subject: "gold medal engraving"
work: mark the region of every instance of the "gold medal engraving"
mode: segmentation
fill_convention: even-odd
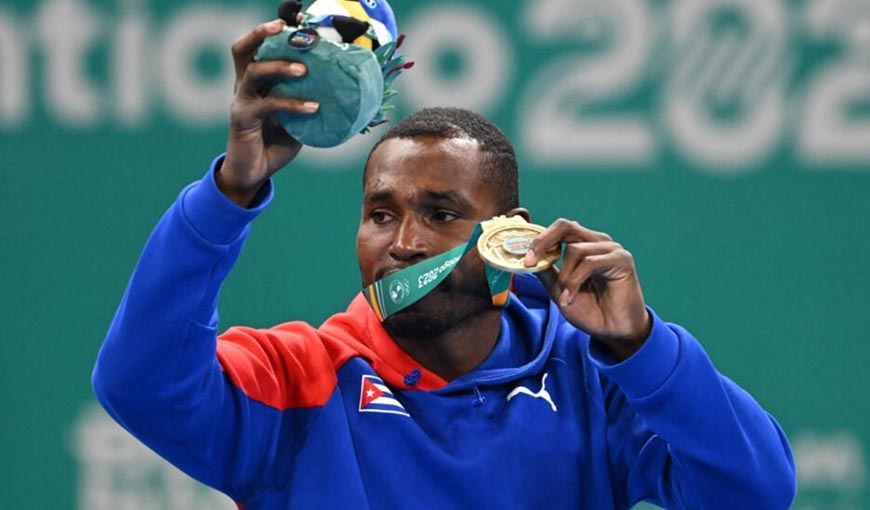
[[[477,242],[477,249],[484,261],[495,268],[514,273],[532,273],[540,271],[552,265],[559,259],[561,252],[559,247],[549,252],[539,256],[539,261],[535,266],[526,267],[523,260],[532,240],[545,231],[544,227],[526,222],[522,217],[517,216],[511,217],[499,216],[482,223],[483,232]]]

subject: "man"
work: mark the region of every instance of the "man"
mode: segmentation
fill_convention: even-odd
[[[226,156],[218,159],[204,179],[186,188],[150,237],[99,356],[92,380],[99,399],[115,419],[154,450],[196,478],[232,496],[243,508],[540,508],[625,509],[644,499],[671,509],[787,509],[795,493],[794,466],[786,438],[776,423],[741,388],[717,373],[699,344],[682,328],[662,322],[645,305],[631,254],[605,234],[559,219],[534,240],[523,263],[532,267],[551,248],[564,246],[562,269],[515,277],[513,297],[505,309],[493,306],[481,258],[472,250],[433,292],[381,323],[362,295],[318,328],[294,321],[268,330],[232,328],[217,339],[217,295],[242,246],[251,222],[272,200],[271,176],[293,159],[301,147],[268,121],[277,112],[309,114],[318,106],[301,101],[260,96],[261,83],[273,76],[303,76],[305,67],[287,62],[253,63],[252,55],[263,38],[282,29],[278,21],[260,26],[237,42],[233,50],[238,78]],[[365,167],[364,192],[357,247],[364,286],[465,243],[478,223],[499,215],[529,217],[518,201],[515,157],[509,142],[495,126],[471,112],[449,108],[424,110],[391,129],[371,153]]]

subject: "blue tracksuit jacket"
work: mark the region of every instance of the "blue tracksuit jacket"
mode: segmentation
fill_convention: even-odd
[[[518,276],[510,306],[503,313],[501,333],[493,353],[474,371],[449,383],[421,367],[391,340],[361,295],[318,328],[296,321],[265,330],[232,328],[218,338],[216,305],[220,287],[241,249],[251,222],[272,200],[271,186],[254,209],[241,209],[221,195],[210,171],[204,179],[187,187],[159,223],[147,243],[100,352],[92,378],[99,401],[124,428],[188,474],[228,494],[244,509],[340,508],[345,509],[557,508],[595,510],[626,509],[644,499],[669,509],[776,510],[788,508],[795,491],[794,466],[787,440],[779,426],[747,393],[717,372],[699,344],[684,328],[655,319],[651,334],[642,348],[626,361],[615,363],[586,334],[567,323],[535,277]]]

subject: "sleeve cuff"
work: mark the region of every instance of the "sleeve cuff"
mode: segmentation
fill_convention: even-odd
[[[180,199],[183,213],[188,222],[201,237],[214,244],[228,244],[240,236],[248,225],[270,204],[274,194],[271,180],[263,187],[253,201],[251,208],[244,208],[231,201],[219,189],[215,180],[215,173],[223,162],[225,155],[220,155],[212,164],[208,172],[203,179],[189,186],[183,191]]]
[[[680,338],[649,308],[653,323],[652,329],[649,336],[639,350],[623,362],[614,362],[612,357],[602,349],[590,345],[589,356],[592,362],[600,372],[617,384],[629,398],[639,398],[649,395],[665,383],[675,369],[680,356]]]

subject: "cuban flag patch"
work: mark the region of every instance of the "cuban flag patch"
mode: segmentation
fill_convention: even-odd
[[[396,414],[406,416],[410,416],[405,409],[395,397],[391,391],[379,377],[372,375],[362,375],[360,395],[359,412],[374,412]]]

